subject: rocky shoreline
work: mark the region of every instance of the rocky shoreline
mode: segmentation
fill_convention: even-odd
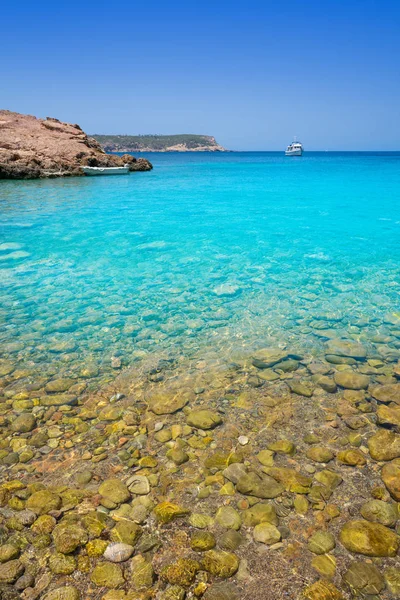
[[[152,169],[152,165],[148,160],[127,155],[120,157],[106,154],[98,142],[84,133],[79,125],[64,123],[55,118],[39,119],[33,116],[21,114],[5,110],[0,110],[0,179],[30,179],[84,175],[81,166],[92,166],[105,167],[129,165],[131,171],[147,171]]]
[[[326,344],[324,355],[318,358],[281,348],[262,348],[229,364],[208,365],[200,358],[186,362],[165,357],[122,372],[110,386],[89,394],[90,365],[83,365],[80,376],[74,379],[52,374],[36,382],[6,359],[1,362],[0,514],[0,591],[2,599],[76,600],[86,598],[110,600],[182,600],[190,598],[209,600],[274,600],[278,599],[339,600],[355,597],[386,600],[400,595],[400,569],[398,559],[400,543],[400,357],[398,324],[393,323],[390,336],[367,347],[352,339],[332,339]]]

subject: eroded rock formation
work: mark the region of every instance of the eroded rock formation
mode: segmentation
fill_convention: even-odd
[[[93,138],[86,135],[79,125],[64,123],[54,118],[39,119],[30,115],[25,115],[5,110],[0,110],[0,179],[26,179],[48,177],[71,176],[83,175],[81,167],[86,165],[106,167],[115,166],[122,166],[128,163],[131,171],[145,171],[153,169],[151,163],[143,158],[137,159],[131,155],[117,156],[106,154],[98,142]]]

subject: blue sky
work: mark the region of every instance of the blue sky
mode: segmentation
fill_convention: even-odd
[[[21,1],[2,8],[0,40],[0,107],[44,117],[51,116],[80,124],[88,133],[204,133],[214,135],[220,143],[231,149],[255,150],[282,149],[296,134],[308,149],[400,149],[400,0],[299,0],[242,2],[219,0],[161,2],[157,0],[121,2]]]

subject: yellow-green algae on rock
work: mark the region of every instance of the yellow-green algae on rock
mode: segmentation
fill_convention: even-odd
[[[380,524],[362,520],[354,520],[346,523],[342,529],[340,535],[340,539],[342,543],[349,551],[373,557],[395,557],[400,547],[400,537],[394,532],[388,528]]]

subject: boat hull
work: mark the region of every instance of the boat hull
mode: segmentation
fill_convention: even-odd
[[[109,167],[105,168],[97,167],[82,167],[83,172],[88,176],[116,175],[129,174],[129,167]]]
[[[285,155],[288,156],[302,156],[302,151],[301,149],[295,150],[285,151]]]

